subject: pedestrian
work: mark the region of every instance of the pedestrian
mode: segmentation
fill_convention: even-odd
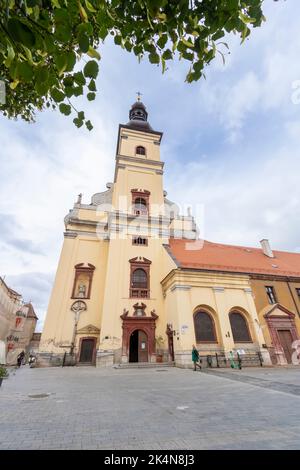
[[[31,353],[30,353],[28,361],[29,365],[30,369],[31,368],[35,367],[36,359],[36,357]]]
[[[199,353],[195,346],[196,345],[192,345],[192,360],[194,364],[194,371],[196,371],[196,367],[198,366],[201,371],[201,365],[199,363],[199,357],[200,359]]]
[[[25,356],[25,352],[23,350],[17,357],[17,364],[20,369],[20,367],[23,361]]]

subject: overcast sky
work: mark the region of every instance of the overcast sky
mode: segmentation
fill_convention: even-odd
[[[180,204],[203,207],[204,215],[199,221],[202,236],[212,241],[258,247],[260,238],[269,238],[272,248],[300,252],[300,198],[299,156],[300,148],[300,39],[299,30],[300,0],[279,1],[265,0],[266,24],[252,33],[250,40],[241,46],[237,38],[229,38],[231,52],[224,67],[219,59],[206,70],[207,79],[191,85],[183,82],[189,64],[175,61],[163,76],[159,68],[144,61],[138,64],[134,56],[111,44],[107,44],[99,50],[102,56],[96,101],[89,103],[84,100],[77,105],[92,120],[94,127],[92,132],[74,127],[71,119],[50,111],[37,114],[37,123],[30,125],[0,118],[1,147],[0,198],[1,227],[0,236],[1,263],[0,273],[11,287],[21,293],[26,301],[31,300],[39,317],[39,329],[41,330],[62,244],[64,227],[63,219],[81,191],[84,203],[90,203],[91,194],[105,190],[105,184],[113,179],[114,163],[118,124],[127,122],[129,109],[138,91],[143,93],[142,99],[148,110],[150,123],[154,129],[164,132],[161,155],[165,165],[164,186],[168,193],[168,198]]]

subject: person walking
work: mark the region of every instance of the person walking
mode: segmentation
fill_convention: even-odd
[[[194,344],[192,347],[192,360],[194,364],[194,371],[196,371],[196,369],[198,366],[201,371],[201,365],[199,363],[199,357],[200,359],[199,353]]]
[[[36,357],[31,353],[30,353],[28,361],[29,365],[30,368],[34,368],[35,366],[36,361]]]
[[[25,352],[23,350],[17,357],[17,364],[20,369],[20,365],[21,366],[25,356]]]

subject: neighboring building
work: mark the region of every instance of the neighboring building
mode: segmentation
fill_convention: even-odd
[[[39,349],[39,346],[41,338],[41,333],[33,333],[31,340],[29,344],[29,351],[34,354],[37,354]]]
[[[15,364],[18,354],[23,350],[28,353],[29,348],[29,344],[32,338],[36,325],[38,319],[31,303],[23,303],[22,296],[7,286],[4,280],[0,277],[0,363]]]
[[[180,367],[190,366],[192,343],[196,344],[201,354],[210,355],[218,353],[227,357],[234,351],[241,350],[252,354],[260,352],[266,365],[271,363],[267,346],[272,347],[263,336],[263,326],[258,314],[257,299],[253,297],[254,280],[250,275],[257,273],[257,263],[251,256],[257,250],[240,247],[225,246],[199,240],[195,223],[191,215],[180,215],[178,206],[167,199],[163,186],[163,163],[160,159],[161,132],[153,131],[147,120],[147,112],[142,102],[136,101],[129,112],[130,122],[119,126],[114,183],[107,183],[107,191],[93,195],[90,204],[83,204],[81,194],[65,219],[65,237],[39,348],[39,365],[61,364],[66,353],[71,353],[78,363],[95,364],[100,367],[116,363],[156,361],[157,353],[162,353],[164,361],[173,360]],[[295,264],[299,263],[299,255],[295,255]],[[259,257],[268,259],[260,250]],[[231,259],[233,252],[239,255]]]
[[[264,339],[263,349],[268,349],[273,364],[284,364],[292,362],[292,355],[295,349],[291,346],[295,340],[299,339],[300,325],[300,253],[293,253],[278,251],[272,252],[267,240],[261,240],[262,248],[253,248],[220,244],[205,241],[201,250],[190,251],[185,249],[185,241],[171,239],[169,250],[177,265],[177,270],[169,274],[162,284],[165,289],[173,285],[170,281],[179,277],[175,285],[182,289],[191,290],[191,294],[183,301],[187,303],[195,294],[195,282],[199,286],[200,280],[207,279],[206,285],[218,292],[215,296],[222,305],[227,324],[220,328],[219,324],[222,320],[222,316],[218,315],[222,310],[213,299],[206,300],[204,289],[200,292],[204,310],[212,314],[215,324],[220,333],[222,349],[226,343],[233,349],[238,345],[228,339],[233,329],[233,321],[237,322],[236,328],[241,328],[242,320],[235,317],[229,316],[229,323],[225,312],[237,311],[245,316],[249,330],[249,338],[252,342],[257,332],[263,333]],[[244,290],[248,297],[249,307],[236,299],[242,279],[246,280],[247,285]],[[224,285],[229,277],[236,285],[234,290],[229,290]],[[238,344],[239,349],[249,349],[250,343],[246,341],[244,345]],[[255,309],[251,320],[248,312]],[[190,304],[189,310],[198,301]],[[246,329],[244,335],[247,339]],[[211,278],[214,272],[215,278]]]

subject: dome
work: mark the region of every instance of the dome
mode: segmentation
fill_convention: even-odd
[[[129,117],[130,121],[127,124],[127,126],[134,128],[138,130],[153,130],[147,120],[148,116],[145,105],[140,101],[136,101],[132,106],[129,112]]]

